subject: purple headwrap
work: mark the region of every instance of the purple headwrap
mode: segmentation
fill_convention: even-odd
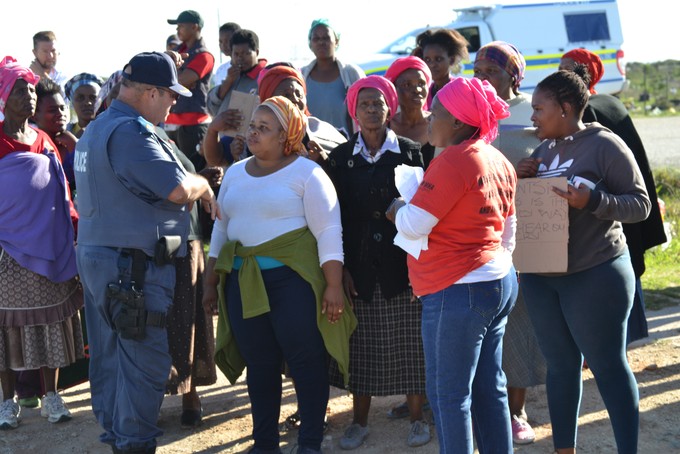
[[[29,84],[36,85],[40,78],[29,69],[17,63],[16,59],[10,56],[6,56],[0,63],[0,112],[4,113],[6,103],[17,80],[22,79],[29,83]]]
[[[346,98],[349,115],[357,122],[356,111],[356,107],[358,95],[361,89],[368,88],[374,88],[380,91],[385,99],[389,110],[387,119],[389,120],[397,111],[399,105],[396,90],[392,82],[382,76],[372,75],[359,79],[349,87]]]
[[[480,138],[487,143],[493,142],[498,134],[498,120],[510,117],[509,107],[507,103],[497,96],[496,91],[490,83],[474,78],[470,79],[458,77],[448,83],[438,91],[436,97],[443,106],[457,119],[466,124],[479,128]]]
[[[517,48],[512,44],[502,41],[493,41],[479,49],[475,57],[475,61],[484,60],[488,60],[496,64],[515,79],[513,88],[518,89],[524,76],[526,65],[525,59]]]
[[[415,56],[400,57],[394,61],[387,70],[384,76],[393,83],[396,83],[396,79],[405,71],[409,69],[413,69],[420,70],[424,74],[428,87],[430,86],[432,79],[431,71],[427,64],[420,58]]]

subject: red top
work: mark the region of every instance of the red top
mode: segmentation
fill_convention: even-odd
[[[514,198],[516,183],[516,173],[509,161],[494,147],[480,140],[466,142],[446,148],[430,165],[418,190],[411,203],[433,215],[439,220],[429,235],[428,250],[422,251],[418,260],[408,255],[409,279],[416,295],[426,295],[445,289],[469,273],[493,259],[502,250],[501,238],[506,218],[515,213]]]
[[[200,124],[209,120],[211,118],[208,114],[201,112],[186,112],[182,113],[169,113],[165,123],[186,126]],[[202,52],[197,54],[196,54],[192,61],[188,63],[184,69],[190,69],[198,74],[199,80],[201,79],[211,72],[214,65],[214,56],[208,52]],[[178,50],[179,53],[186,52],[186,47],[184,44]]]

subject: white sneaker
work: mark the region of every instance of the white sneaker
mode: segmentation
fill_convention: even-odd
[[[4,430],[13,429],[18,427],[18,422],[21,409],[17,401],[14,398],[3,401],[0,405],[0,430]]]
[[[407,441],[408,446],[413,447],[418,447],[427,444],[431,440],[431,436],[429,426],[426,421],[422,420],[423,421],[416,421],[411,423],[411,426],[408,434]]]
[[[73,418],[70,412],[66,407],[62,398],[59,394],[53,392],[49,392],[42,398],[41,411],[41,416],[46,417],[50,423],[56,423],[68,421]]]

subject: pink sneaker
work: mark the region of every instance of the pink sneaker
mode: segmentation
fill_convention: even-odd
[[[535,438],[535,433],[531,426],[524,420],[513,414],[513,418],[511,423],[512,429],[513,442],[520,445],[529,444],[534,442]]]

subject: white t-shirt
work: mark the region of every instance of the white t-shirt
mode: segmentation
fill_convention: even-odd
[[[228,71],[231,66],[231,58],[227,56],[228,60],[219,66],[215,72],[212,78],[211,85],[212,87],[216,86],[221,85],[222,82],[227,76]]]
[[[293,230],[307,226],[317,240],[320,264],[333,259],[343,262],[342,233],[339,204],[333,184],[322,168],[309,159],[299,157],[285,167],[269,175],[254,178],[245,171],[247,162],[255,158],[251,157],[234,163],[224,175],[218,198],[223,219],[215,221],[211,239],[209,256],[216,258],[225,242],[232,240],[240,241],[244,246],[255,246],[266,242]]]

